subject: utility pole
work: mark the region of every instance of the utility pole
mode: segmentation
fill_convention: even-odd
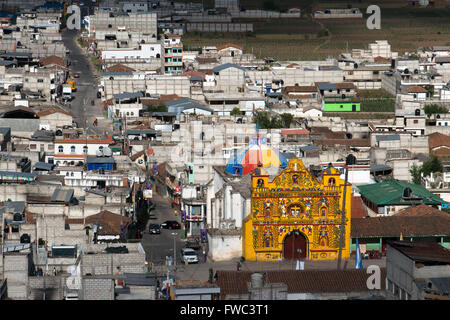
[[[356,163],[356,158],[351,154],[346,157],[345,172],[344,187],[343,198],[342,215],[340,232],[339,245],[338,264],[336,269],[341,270],[342,251],[344,246],[345,229],[346,211],[345,207],[346,203],[346,196],[348,177],[348,167]]]

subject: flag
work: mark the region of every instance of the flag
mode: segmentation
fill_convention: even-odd
[[[356,240],[356,259],[355,263],[356,265],[356,269],[362,269],[363,267],[362,262],[362,258],[360,250],[358,238]]]

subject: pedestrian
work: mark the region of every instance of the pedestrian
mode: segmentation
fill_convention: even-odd
[[[53,275],[56,276],[56,269],[54,266],[53,271]]]
[[[206,261],[206,252],[204,248],[203,249],[203,263],[207,262]]]
[[[237,271],[240,271],[241,267],[241,264],[239,260],[237,263]]]

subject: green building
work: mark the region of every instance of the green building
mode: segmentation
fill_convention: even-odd
[[[413,184],[403,181],[393,180],[389,180],[378,183],[358,186],[358,188],[361,194],[361,199],[365,206],[376,214],[385,214],[392,215],[392,214],[408,207],[423,204],[434,206],[435,208],[439,208],[445,201],[422,186],[421,185]]]
[[[332,100],[328,100],[323,102],[323,111],[326,112],[359,112],[360,110],[360,101],[352,101],[336,100],[330,101]]]

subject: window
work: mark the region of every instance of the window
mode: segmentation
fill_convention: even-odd
[[[64,149],[63,151],[63,146],[59,145],[61,146],[58,146],[58,151],[59,153],[63,153]]]
[[[418,124],[418,120],[414,120],[413,122],[414,124]]]
[[[30,144],[30,150],[35,150],[36,148],[36,144]]]
[[[38,79],[37,81],[38,83],[42,83],[45,81],[42,79]]]
[[[71,148],[71,153],[75,153],[76,148],[74,147],[76,146],[71,146],[70,150]]]
[[[88,151],[88,147],[87,146],[83,146],[83,153],[87,153]]]

